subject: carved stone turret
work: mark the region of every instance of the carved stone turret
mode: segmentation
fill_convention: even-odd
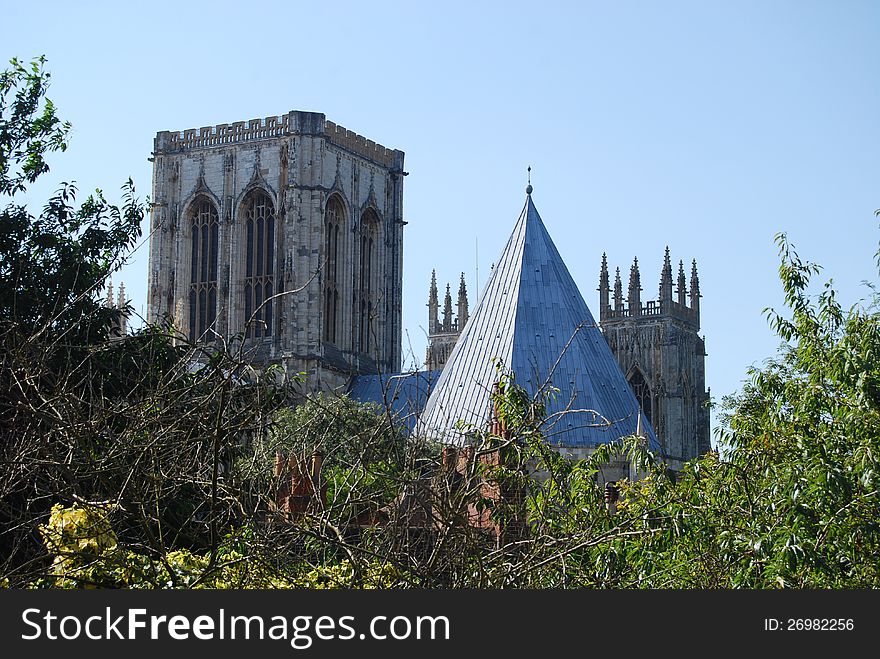
[[[696,262],[692,266],[689,291],[686,287],[686,278],[683,262],[679,263],[676,295],[673,297],[673,279],[670,252],[667,246],[661,269],[658,299],[642,302],[640,298],[641,287],[638,260],[634,259],[630,273],[628,296],[624,301],[619,267],[616,271],[613,298],[613,309],[607,306],[604,290],[608,268],[605,254],[600,267],[600,289],[601,327],[608,343],[636,396],[645,415],[655,430],[671,467],[677,469],[685,461],[703,454],[710,449],[709,435],[708,394],[705,384],[705,343],[700,334],[700,293]]]
[[[124,282],[120,282],[116,307],[121,312],[119,318],[119,327],[120,335],[124,336],[127,332],[127,322],[128,314],[126,313],[126,309],[128,301],[126,297]]]
[[[464,328],[469,317],[468,300],[464,273],[461,273],[460,284],[458,293],[457,312],[457,329],[460,333]]]
[[[447,284],[444,305],[442,328],[442,332],[453,332],[452,304],[451,293],[449,284]]]
[[[616,272],[614,288],[614,308],[615,314],[622,314],[625,310],[625,306],[622,291],[622,282],[620,274],[620,268],[616,267]]]
[[[605,318],[610,309],[609,298],[610,291],[609,280],[609,276],[607,266],[607,258],[605,253],[603,253],[600,272],[599,289],[598,287],[599,294],[600,318]]]
[[[427,370],[442,369],[453,349],[461,332],[469,319],[469,303],[464,273],[461,273],[457,298],[457,317],[453,317],[451,285],[447,283],[444,303],[442,320],[438,319],[439,305],[436,272],[432,271],[431,283],[429,293],[428,344],[425,361]]]
[[[686,306],[687,296],[685,274],[683,266],[683,261],[680,261],[679,266],[677,286],[677,292],[678,304],[682,306]]]
[[[673,295],[673,281],[670,251],[667,246],[661,270],[658,298],[644,303],[641,299],[641,280],[638,259],[635,257],[631,266],[627,295],[624,299],[619,266],[615,271],[615,279],[610,304],[608,298],[608,271],[607,256],[603,254],[600,270],[599,301],[601,321],[624,317],[655,316],[670,316],[689,322],[699,329],[699,284],[694,263],[691,279],[691,292],[686,289],[683,262],[679,264],[676,295]]]
[[[699,281],[697,271],[697,264],[694,258],[692,265],[690,288],[690,304],[691,308],[694,312],[695,320],[698,328],[699,328],[700,318],[700,294]]]
[[[429,293],[428,307],[429,311],[428,330],[429,334],[435,333],[439,331],[438,318],[439,307],[438,296],[438,292],[436,280],[436,272],[432,269],[431,283]]]
[[[127,333],[127,323],[128,315],[126,311],[127,301],[124,283],[120,283],[118,295],[114,296],[112,280],[108,279],[106,296],[104,299],[104,307],[118,311],[118,316],[111,321],[110,336],[113,338],[124,337]]]
[[[672,278],[672,270],[668,245],[665,250],[664,261],[660,279],[659,292],[659,298],[661,302],[661,307],[666,307],[668,302],[672,302],[672,291],[673,287]]]
[[[638,264],[638,259],[634,258],[633,264],[631,267],[629,284],[628,289],[628,304],[630,309],[640,309],[641,305],[640,295],[641,291],[640,276]]]

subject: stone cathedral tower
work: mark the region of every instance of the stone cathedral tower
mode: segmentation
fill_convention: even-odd
[[[148,298],[148,321],[168,320],[195,341],[212,341],[219,337],[243,340],[246,357],[254,364],[282,364],[288,372],[307,372],[311,388],[345,387],[353,374],[400,371],[403,231],[403,152],[382,146],[329,121],[320,113],[294,111],[281,116],[176,132],[161,132],[155,137]]]
[[[432,271],[428,305],[429,312],[428,329],[428,345],[426,353],[426,367],[429,371],[443,369],[457,341],[469,318],[469,305],[464,273],[461,274],[458,292],[457,305],[457,316],[453,319],[451,288],[447,283],[443,309],[443,319],[439,319],[439,310],[438,291],[436,279],[436,272]]]
[[[671,467],[678,468],[682,462],[703,454],[710,449],[708,398],[705,383],[705,342],[699,335],[700,323],[700,294],[696,260],[692,266],[688,290],[683,262],[679,263],[675,295],[673,295],[673,276],[669,250],[667,246],[660,278],[659,299],[642,303],[640,274],[637,258],[631,266],[627,294],[624,299],[620,271],[617,267],[612,293],[606,256],[602,258],[599,287],[600,311],[600,324],[607,342],[655,431]]]

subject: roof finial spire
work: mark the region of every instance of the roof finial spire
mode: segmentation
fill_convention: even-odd
[[[533,188],[530,181],[530,176],[531,168],[529,165],[527,169],[528,179],[528,185],[527,183],[526,191],[527,195],[531,195]]]

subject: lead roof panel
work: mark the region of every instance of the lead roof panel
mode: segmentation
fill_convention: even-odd
[[[549,418],[543,429],[548,442],[563,446],[594,446],[635,432],[639,410],[635,398],[601,332],[548,233],[529,195],[527,201],[506,245],[494,267],[476,307],[451,354],[417,425],[417,432],[456,444],[468,440],[459,423],[483,428],[490,418],[490,393],[497,378],[496,363],[512,369],[518,383],[535,396],[551,387],[557,390],[547,401]],[[646,427],[651,445],[658,447],[652,428]]]

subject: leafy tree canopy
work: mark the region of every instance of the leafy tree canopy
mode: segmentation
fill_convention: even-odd
[[[74,208],[76,189],[74,182],[64,183],[36,217],[15,198],[49,169],[46,157],[52,152],[66,150],[70,125],[57,117],[54,104],[45,96],[51,76],[44,68],[45,60],[41,57],[27,65],[16,59],[11,60],[9,69],[0,74],[0,197],[6,201],[0,213],[0,314],[5,341],[17,337],[50,335],[69,343],[94,341],[106,336],[118,312],[101,306],[98,298],[108,275],[122,265],[121,257],[139,238],[144,205],[135,198],[131,179],[123,187],[123,206],[109,204],[99,190],[89,196],[79,208]]]

